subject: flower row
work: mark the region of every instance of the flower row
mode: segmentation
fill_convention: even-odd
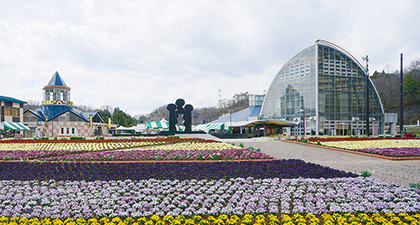
[[[19,218],[15,217],[11,218],[5,217],[0,217],[0,223],[7,225],[20,225],[37,224],[60,225],[90,224],[91,225],[119,224],[130,225],[191,225],[195,224],[206,225],[233,225],[242,224],[246,225],[257,224],[266,224],[273,225],[286,224],[290,225],[297,224],[351,224],[355,225],[370,224],[411,224],[415,225],[420,223],[420,213],[414,214],[401,213],[399,214],[390,213],[369,215],[364,213],[354,214],[347,213],[343,215],[339,214],[327,214],[325,213],[320,216],[309,214],[305,215],[297,214],[290,215],[282,214],[279,216],[273,214],[265,215],[255,215],[247,214],[242,217],[234,215],[230,216],[223,214],[217,217],[210,216],[208,217],[195,216],[190,218],[183,216],[167,216],[161,217],[154,215],[149,218],[141,217],[136,219],[131,217],[123,218],[117,217],[111,218],[107,217],[103,217],[99,219],[95,218],[79,218],[75,219],[71,218],[61,219],[44,218],[40,219],[36,218]]]
[[[0,159],[7,160],[30,160],[53,161],[130,161],[153,160],[234,160],[257,159],[271,159],[272,157],[264,153],[248,149],[221,149],[219,150],[128,150],[116,150],[112,151],[90,152],[83,150],[73,151],[75,150],[24,150],[4,151],[0,151]]]
[[[49,157],[37,158],[41,160],[54,161],[111,161],[128,161],[151,160],[234,160],[257,159],[271,159],[272,157],[264,153],[246,149],[222,149],[218,150],[141,150],[119,151],[93,152],[87,152],[76,154],[58,155]]]
[[[142,149],[147,146],[159,145],[160,146],[150,147],[147,149],[154,150],[205,150],[236,149],[240,148],[233,145],[221,142],[212,141],[196,140],[190,141],[188,139],[184,140],[180,139],[179,141],[188,141],[184,143],[170,144],[173,142],[167,142],[163,139],[159,141],[149,142],[113,142],[91,143],[0,143],[0,154],[2,154],[1,151],[14,151],[18,150],[29,151],[51,151],[68,150],[74,153],[75,152],[83,150],[88,151],[101,151],[119,149],[130,149],[138,147],[143,147]],[[10,152],[6,153],[10,155]]]
[[[420,147],[399,147],[391,148],[372,148],[358,149],[357,151],[374,154],[377,154],[385,156],[394,157],[420,157]]]
[[[71,139],[73,138],[68,139],[64,138],[58,139],[57,138],[53,139],[14,139],[2,140],[1,139],[0,144],[7,143],[94,143],[125,142],[160,142],[175,143],[184,140],[189,140],[191,141],[198,140],[198,138],[186,138],[172,137],[169,137],[165,138],[109,138],[91,139],[81,138]]]
[[[79,142],[75,142],[72,140],[67,140],[63,142],[51,140],[47,140],[44,142],[34,142],[34,140],[26,140],[0,141],[0,151],[9,150],[76,150],[82,150],[97,151],[117,149],[132,148],[145,146],[160,145],[166,145],[181,142],[187,142],[198,143],[203,140],[196,138],[140,138],[138,139],[115,139],[93,140],[82,140]]]
[[[221,142],[209,142],[211,143],[205,142],[189,142],[185,143],[179,143],[171,145],[157,146],[152,147],[149,149],[154,150],[209,150],[228,149],[238,149],[241,147],[237,147],[231,144],[229,144]]]
[[[45,150],[49,151],[60,150],[80,150],[95,151],[99,151],[117,149],[132,148],[144,146],[163,144],[167,144],[161,140],[160,142],[113,142],[91,143],[4,143],[0,144],[0,151],[15,150]]]
[[[420,139],[412,139],[410,140],[391,140],[369,141],[344,141],[324,142],[320,142],[325,146],[339,148],[353,150],[371,148],[388,148],[391,146],[395,148],[420,148]]]
[[[297,178],[299,177],[312,178],[353,177],[358,175],[338,170],[312,163],[307,163],[301,160],[289,159],[285,160],[255,161],[220,161],[208,163],[200,162],[187,162],[137,163],[78,163],[30,162],[8,162],[0,163],[0,179],[5,180],[84,180],[88,181],[103,180],[124,180],[128,179],[135,180],[159,179],[166,180],[209,179],[225,179],[241,177],[268,178]]]
[[[412,188],[390,184],[371,178],[358,177],[354,178],[305,179],[254,179],[250,177],[246,179],[240,178],[209,180],[158,180],[154,179],[135,181],[130,180],[120,181],[57,181],[53,180],[45,181],[4,181],[0,181],[0,216],[12,217],[41,218],[69,218],[128,217],[173,216],[218,216],[222,214],[242,216],[246,214],[311,214],[320,215],[324,213],[416,213],[420,212],[420,193]]]
[[[315,142],[315,143],[319,141],[322,142],[328,142],[335,141],[333,142],[340,141],[365,141],[384,140],[411,140],[414,138],[402,137],[318,137],[320,138],[315,137],[311,137],[311,138],[306,139],[311,142]]]

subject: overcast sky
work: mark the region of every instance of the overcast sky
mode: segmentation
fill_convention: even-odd
[[[38,1],[0,0],[0,94],[28,101],[42,101],[42,89],[57,70],[71,90],[72,101],[77,105],[88,105],[99,108],[105,105],[118,107],[133,116],[152,112],[152,110],[181,98],[196,108],[216,106],[220,88],[222,98],[231,98],[235,93],[246,92],[261,95],[267,89],[281,67],[296,53],[319,39],[329,40],[345,48],[361,61],[362,56],[369,55],[369,71],[392,71],[399,70],[400,53],[404,53],[404,65],[408,66],[410,62],[420,58],[420,1],[362,0],[339,1],[333,0],[317,1],[313,0],[235,1],[201,1],[193,0],[171,1],[130,1],[126,0],[100,1]]]

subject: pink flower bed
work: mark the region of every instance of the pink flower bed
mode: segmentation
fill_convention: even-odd
[[[377,154],[392,157],[413,157],[417,156],[420,157],[420,148],[418,147],[403,147],[399,148],[369,148],[356,150],[358,151],[368,153]]]
[[[272,157],[264,153],[248,149],[224,149],[220,150],[143,150],[121,151],[116,150],[112,151],[94,152],[87,152],[76,154],[62,155],[46,157],[41,159],[42,160],[54,161],[61,160],[89,160],[93,161],[122,160],[215,160],[213,159],[220,160],[226,159],[230,160],[249,159],[270,159]]]

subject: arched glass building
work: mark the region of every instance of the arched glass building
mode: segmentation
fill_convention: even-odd
[[[280,70],[272,82],[266,94],[262,107],[260,117],[266,119],[282,119],[299,122],[299,129],[305,130],[306,135],[340,135],[344,134],[365,135],[366,123],[366,70],[358,60],[343,48],[331,42],[323,40],[317,40],[314,44],[302,50],[292,57]],[[369,90],[369,120],[370,134],[376,135],[384,133],[384,113],[382,104],[373,84],[369,78],[368,84]]]

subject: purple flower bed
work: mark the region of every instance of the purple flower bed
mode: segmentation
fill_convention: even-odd
[[[180,162],[168,163],[78,163],[20,162],[0,163],[0,180],[62,180],[79,181],[83,180],[87,181],[104,180],[102,181],[119,180],[143,180],[152,179],[169,180],[210,179],[225,179],[243,177],[252,177],[256,179],[275,178],[322,178],[345,177],[357,177],[356,174],[338,170],[312,163],[307,163],[302,160],[292,159],[285,160],[276,160],[268,161],[218,162],[204,163],[196,162],[184,163]]]
[[[358,151],[368,153],[377,154],[392,157],[409,157],[420,156],[420,148],[418,147],[404,147],[400,148],[369,148],[356,150]]]
[[[45,157],[41,160],[56,161],[67,160],[71,161],[78,160],[84,161],[88,160],[93,161],[104,160],[102,161],[113,160],[200,160],[198,159],[209,160],[217,159],[221,160],[226,159],[232,160],[249,159],[268,159],[273,158],[267,154],[248,149],[223,149],[221,150],[142,150],[122,151],[116,150],[112,151],[92,152],[83,152],[79,154],[74,154]]]
[[[0,159],[7,160],[14,160],[31,159],[35,159],[47,157],[52,156],[56,156],[72,154],[85,152],[88,150],[2,150],[4,151],[0,151]]]

